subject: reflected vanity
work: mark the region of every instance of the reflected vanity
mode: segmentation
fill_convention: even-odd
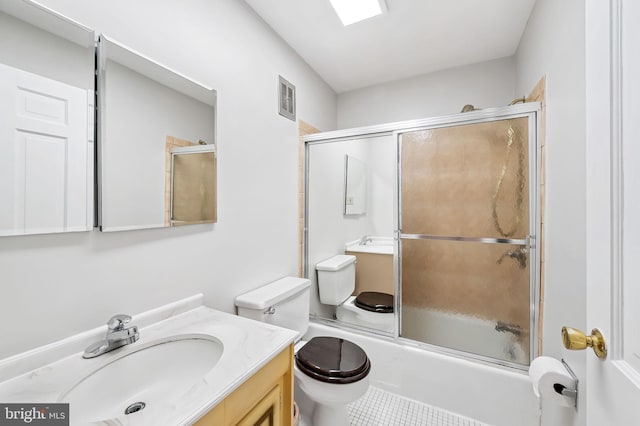
[[[93,229],[94,121],[94,31],[35,3],[1,0],[0,5],[0,76],[0,167],[4,177],[0,183],[0,236],[87,231]]]
[[[99,224],[102,231],[115,231],[173,226],[194,223],[212,223],[216,221],[216,162],[215,137],[216,91],[175,72],[102,34],[98,40],[99,132]]]

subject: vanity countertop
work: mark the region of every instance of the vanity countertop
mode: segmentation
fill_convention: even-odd
[[[353,252],[374,254],[393,255],[394,251],[394,240],[390,237],[378,237],[374,236],[369,238],[366,244],[361,244],[360,240],[351,241],[345,244],[345,252]]]
[[[97,418],[89,423],[96,425],[180,425],[191,424],[220,402],[247,379],[293,342],[296,335],[294,331],[251,320],[200,306],[147,325],[140,329],[140,339],[134,343],[92,359],[82,359],[82,352],[77,352],[43,364],[39,367],[26,372],[24,367],[34,356],[34,351],[0,361],[0,392],[0,403],[47,403],[66,402],[63,395],[84,378],[103,367],[133,352],[169,340],[176,336],[211,336],[220,341],[224,347],[221,357],[215,366],[181,396],[169,402],[157,404],[133,415],[123,415],[106,419]],[[64,353],[60,348],[66,344],[62,342],[38,349],[36,358],[47,359],[43,352]],[[70,424],[87,424],[74,419],[74,407],[70,405]],[[10,371],[19,372],[15,377],[7,377]]]

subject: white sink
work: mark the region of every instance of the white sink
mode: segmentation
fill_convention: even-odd
[[[203,379],[207,374],[219,361],[223,352],[223,343],[210,336],[174,336],[141,348],[132,352],[124,352],[122,356],[115,358],[80,380],[60,397],[60,402],[69,402],[73,422],[81,424],[122,417],[129,406],[140,402],[146,404],[145,408],[126,416],[136,417],[158,406],[171,402],[188,391],[193,386]],[[117,352],[101,355],[106,357]],[[116,351],[130,349],[126,347]],[[94,359],[100,361],[100,357]]]
[[[368,238],[366,244],[360,244],[360,240],[351,241],[345,244],[345,252],[356,252],[378,254],[383,254],[392,255],[394,252],[394,242],[392,237],[383,237],[373,236]]]

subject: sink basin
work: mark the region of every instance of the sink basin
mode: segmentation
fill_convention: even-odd
[[[223,346],[220,341],[209,336],[203,337],[180,337],[156,343],[126,354],[106,364],[82,379],[60,397],[60,402],[69,402],[74,423],[89,423],[123,416],[128,407],[132,417],[165,403],[169,403],[185,393],[214,367],[222,356]]]
[[[388,254],[392,255],[394,251],[394,238],[373,236],[368,239],[366,244],[360,244],[360,240],[351,241],[345,244],[345,252],[356,252],[378,254]]]

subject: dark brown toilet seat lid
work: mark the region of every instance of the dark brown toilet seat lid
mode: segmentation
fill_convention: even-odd
[[[355,298],[355,305],[360,308],[368,311],[380,313],[394,313],[394,297],[390,294],[378,292],[362,292]]]
[[[329,383],[342,384],[355,383],[368,375],[370,370],[370,362],[365,352],[357,345],[347,340],[331,337],[314,337],[299,350],[295,357],[296,364],[303,373],[317,380]]]

